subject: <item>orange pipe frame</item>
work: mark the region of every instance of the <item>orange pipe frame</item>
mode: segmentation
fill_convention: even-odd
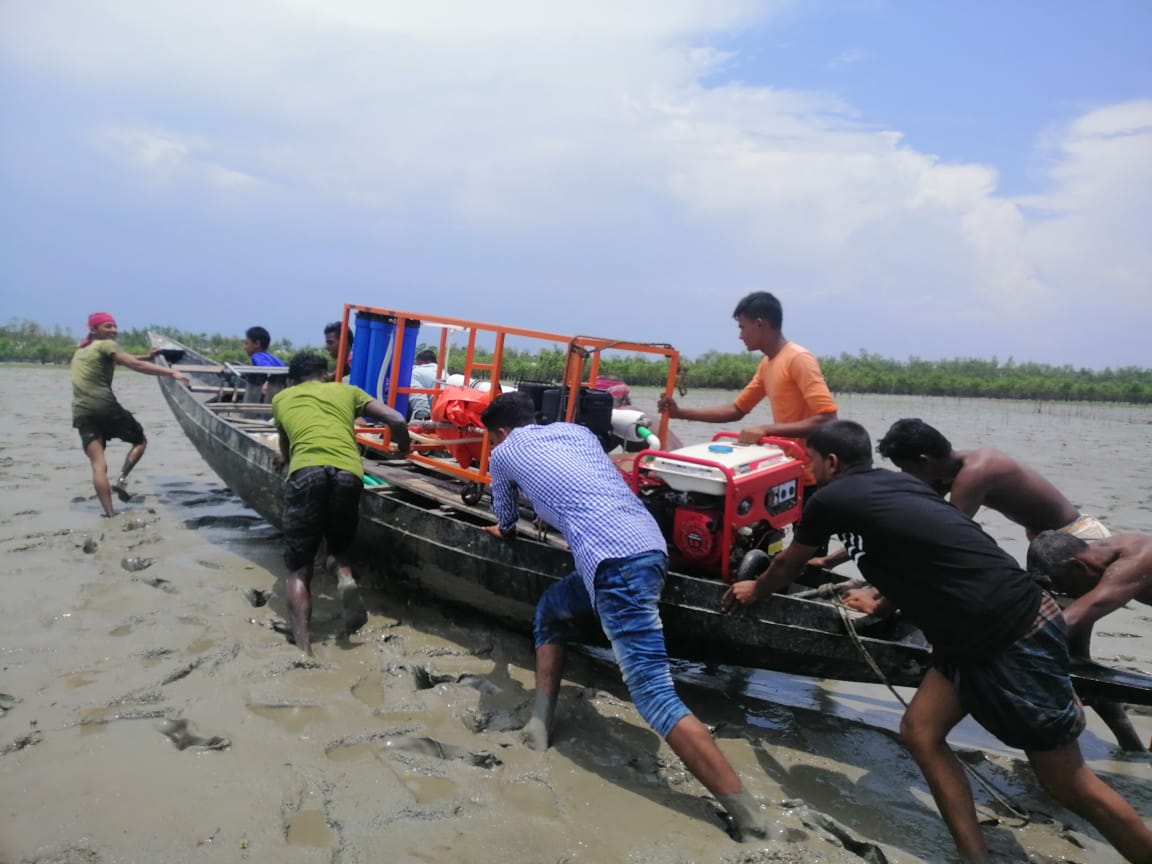
[[[396,321],[395,345],[402,345],[407,320],[425,321],[431,325],[448,325],[441,331],[437,364],[438,377],[443,374],[450,326],[468,333],[464,365],[464,379],[470,383],[476,371],[488,372],[491,385],[490,399],[498,395],[506,337],[513,336],[548,342],[567,343],[568,349],[561,385],[570,393],[577,393],[582,384],[584,361],[590,358],[588,385],[594,385],[599,373],[601,351],[608,349],[663,356],[669,360],[669,368],[664,390],[665,397],[672,397],[679,368],[679,354],[670,344],[646,343],[582,336],[570,337],[548,332],[496,325],[462,319],[346,303],[344,308],[337,364],[336,380],[341,380],[347,352],[347,339],[351,317],[360,312],[393,317]],[[485,431],[479,467],[466,468],[423,454],[428,451],[441,450],[454,443],[447,438],[443,444],[416,444],[407,458],[414,462],[465,481],[489,485],[488,463],[490,444]],[[392,449],[391,432],[387,427],[358,427],[356,437],[358,444],[386,453]],[[399,384],[399,363],[392,363],[387,405],[394,407],[396,395],[435,392]],[[494,336],[492,363],[477,363],[475,358],[477,336],[484,331]],[[574,419],[579,400],[568,398],[563,419],[569,423]],[[656,432],[661,441],[667,440],[667,414],[661,414]]]

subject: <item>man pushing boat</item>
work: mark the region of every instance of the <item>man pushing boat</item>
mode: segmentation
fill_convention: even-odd
[[[534,626],[536,650],[536,691],[533,714],[525,729],[526,744],[538,750],[547,749],[563,671],[569,631],[574,621],[599,618],[637,710],[732,817],[737,837],[766,837],[764,817],[759,806],[716,745],[708,729],[688,709],[675,693],[658,607],[668,565],[666,542],[656,522],[632,492],[592,431],[571,423],[535,424],[535,407],[529,395],[514,391],[495,398],[480,417],[491,439],[490,471],[493,508],[499,523],[483,529],[496,537],[514,538],[518,519],[517,490],[532,502],[538,516],[561,532],[575,557],[576,571],[546,590],[537,604]]]
[[[172,378],[187,386],[189,379],[183,372],[149,362],[160,350],[156,349],[144,355],[134,355],[124,351],[117,342],[118,328],[113,316],[102,311],[88,316],[89,333],[76,349],[71,362],[73,426],[78,430],[83,449],[91,464],[93,485],[106,518],[115,515],[112,499],[113,491],[123,502],[132,498],[127,488],[127,478],[144,454],[148,443],[143,428],[133,415],[121,406],[111,388],[116,364],[144,374]],[[116,483],[109,483],[106,455],[107,442],[113,438],[125,441],[131,446]]]
[[[725,595],[725,605],[748,604],[787,585],[803,572],[814,552],[835,531],[852,550],[863,575],[885,592],[933,645],[933,662],[901,720],[900,735],[923,774],[964,862],[987,862],[987,848],[976,815],[972,793],[961,764],[947,744],[947,735],[968,713],[1004,744],[1023,749],[1042,786],[1057,800],[1093,824],[1128,861],[1152,862],[1152,834],[1132,807],[1085,765],[1076,739],[1084,727],[1084,712],[1072,689],[1064,622],[1057,605],[982,528],[914,477],[873,467],[869,434],[859,423],[837,420],[826,424],[808,437],[809,457],[820,489],[808,502],[793,541],[755,581],[736,582]]]
[[[404,416],[357,387],[343,383],[325,381],[328,360],[314,352],[300,352],[289,362],[289,387],[274,396],[272,403],[273,419],[280,432],[278,463],[288,465],[282,528],[285,541],[285,561],[290,570],[287,582],[287,600],[295,642],[308,656],[312,654],[310,631],[311,605],[310,587],[315,559],[321,540],[327,540],[328,555],[334,560],[346,634],[359,629],[366,622],[366,612],[350,567],[349,550],[356,534],[364,471],[353,428],[357,417],[367,417],[387,424],[400,453],[406,453],[411,445]]]
[[[1123,534],[1090,541],[1056,531],[1045,531],[1034,538],[1028,550],[1027,565],[1029,572],[1048,577],[1057,591],[1075,599],[1065,607],[1063,612],[1071,643],[1089,636],[1094,622],[1133,600],[1152,606],[1152,538],[1137,534]]]

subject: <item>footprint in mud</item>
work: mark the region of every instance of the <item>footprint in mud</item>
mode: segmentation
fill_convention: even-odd
[[[243,595],[252,607],[259,608],[266,605],[271,595],[271,592],[255,588],[250,588],[243,591]]]
[[[157,727],[158,731],[170,740],[177,749],[182,751],[191,748],[210,750],[221,750],[228,749],[231,745],[229,739],[219,736],[204,737],[193,732],[190,722],[185,718],[168,719]]]
[[[156,559],[143,557],[132,556],[122,558],[120,563],[123,570],[130,572],[138,572],[146,569],[154,564]]]
[[[161,590],[167,593],[174,594],[179,592],[169,580],[156,576],[158,577],[134,577],[132,581],[139,582]]]
[[[19,698],[5,693],[0,693],[0,717],[2,717],[18,703],[21,701]]]
[[[380,744],[386,751],[412,753],[447,761],[462,761],[473,766],[490,769],[503,763],[496,756],[486,751],[473,751],[463,747],[443,743],[431,738],[410,736],[398,736],[385,739]]]
[[[15,752],[40,743],[43,739],[42,732],[35,730],[16,738],[10,743],[0,747],[0,757]]]

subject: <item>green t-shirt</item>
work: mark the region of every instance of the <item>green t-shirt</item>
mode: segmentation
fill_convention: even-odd
[[[124,351],[115,340],[99,339],[75,351],[71,363],[71,373],[73,389],[72,412],[74,420],[80,417],[106,414],[116,410],[122,410],[112,390],[112,382],[116,364],[113,355]]]
[[[307,381],[288,388],[275,395],[272,401],[273,417],[276,425],[287,435],[290,445],[289,474],[306,467],[331,466],[363,477],[363,466],[355,440],[354,421],[373,398],[360,388],[338,382]]]

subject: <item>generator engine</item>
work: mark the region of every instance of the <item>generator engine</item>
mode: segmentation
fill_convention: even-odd
[[[773,554],[781,548],[784,528],[799,520],[802,503],[802,455],[796,443],[783,439],[765,439],[758,445],[741,444],[732,433],[720,433],[711,443],[694,445],[672,451],[646,450],[636,455],[629,481],[657,521],[668,543],[671,563],[681,571],[733,581],[745,556],[754,549]]]

